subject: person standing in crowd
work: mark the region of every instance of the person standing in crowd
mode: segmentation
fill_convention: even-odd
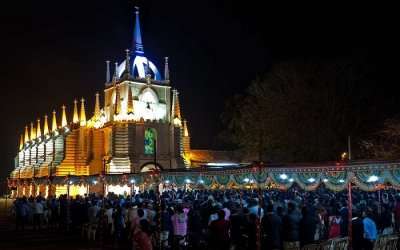
[[[328,238],[331,239],[335,238],[340,237],[341,232],[340,229],[341,221],[342,223],[341,218],[338,212],[336,211],[334,211],[334,215],[330,216],[329,217],[329,229]]]
[[[363,219],[364,239],[364,249],[367,250],[372,250],[374,246],[374,243],[377,237],[377,228],[375,223],[371,218],[371,212],[372,211],[368,210],[363,213]]]
[[[362,219],[358,210],[353,210],[352,215],[353,215],[352,222],[352,246],[353,250],[362,250],[363,248],[364,234],[364,230],[363,219]]]
[[[140,220],[140,224],[139,224],[137,229],[133,236],[134,244],[133,250],[152,250],[153,248],[151,240],[151,234],[150,225],[148,221],[143,219],[144,220]]]
[[[209,243],[210,249],[219,250],[219,249],[224,250],[229,250],[230,244],[230,223],[226,220],[225,219],[225,211],[222,209],[217,212],[218,216],[217,220],[212,221],[209,227],[209,231],[210,237]]]
[[[22,229],[23,232],[25,228],[25,226],[26,222],[27,224],[29,210],[29,206],[28,206],[26,197],[25,196],[21,199],[17,199],[14,203],[14,208],[16,215],[16,230]]]
[[[282,246],[281,241],[282,221],[280,217],[274,213],[272,204],[268,204],[266,212],[267,212],[266,216],[263,217],[262,222],[262,226],[263,244],[263,248],[261,249],[272,250],[281,249]]]
[[[288,204],[288,208],[287,213],[283,218],[283,226],[282,224],[283,232],[282,234],[283,238],[283,249],[288,249],[299,248],[300,246],[299,226],[301,217],[297,211],[296,212],[296,207],[294,203],[293,202],[289,202]]]
[[[42,203],[40,197],[39,197],[34,200],[33,205],[34,212],[33,217],[33,230],[37,230],[37,229],[41,230],[42,223],[43,219],[44,208]]]
[[[314,240],[316,230],[316,226],[319,221],[316,216],[316,215],[311,213],[309,209],[305,206],[302,209],[302,217],[300,221],[300,228],[299,232],[300,242],[300,246],[303,246],[312,243]]]
[[[187,234],[187,226],[188,218],[187,213],[186,213],[181,205],[178,205],[175,213],[171,218],[172,223],[174,232],[174,244],[173,242],[174,247],[178,246],[180,243],[186,240],[185,238]]]

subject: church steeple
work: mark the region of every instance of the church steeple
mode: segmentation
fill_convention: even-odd
[[[134,108],[133,99],[131,87],[128,84],[128,96],[127,111],[128,114],[133,114],[134,112]]]
[[[100,105],[99,94],[100,93],[96,92],[95,104],[94,115],[97,120],[100,116]]]
[[[55,109],[54,111],[53,109],[52,116],[52,129],[51,127],[52,132],[55,132],[57,129],[56,112]]]
[[[25,126],[25,130],[24,141],[26,143],[30,141],[28,130],[28,126]]]
[[[37,119],[36,135],[36,138],[40,138],[42,134],[41,135],[41,130],[40,119]]]
[[[142,41],[140,24],[139,9],[139,7],[135,6],[135,14],[136,18],[135,18],[134,37],[133,37],[135,53],[141,55],[145,54],[144,53],[144,49]]]
[[[79,121],[78,109],[77,104],[78,102],[75,98],[74,102],[74,106],[73,117],[73,123],[78,123]]]
[[[68,125],[67,120],[66,111],[66,107],[64,104],[62,107],[62,115],[61,126],[64,127]]]
[[[48,117],[46,114],[44,117],[44,122],[43,135],[47,135],[49,132],[48,121]]]
[[[81,100],[80,118],[80,126],[86,126],[86,117],[85,110],[84,101],[85,101],[83,97]]]

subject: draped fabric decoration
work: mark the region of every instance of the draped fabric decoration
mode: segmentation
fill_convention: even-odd
[[[327,188],[333,191],[339,192],[347,188],[348,183],[351,179],[353,174],[346,171],[330,171],[322,174],[322,181]]]
[[[295,173],[274,172],[273,172],[272,171],[269,175],[273,184],[278,186],[280,190],[281,189],[288,189],[292,186],[295,179]]]
[[[242,174],[233,175],[233,181],[238,185],[250,185],[255,183],[255,180],[252,173],[240,173]]]
[[[359,171],[354,173],[354,182],[358,188],[359,187],[361,190],[368,191],[373,191],[377,189],[378,189],[380,184],[383,184],[384,180],[383,171],[375,169],[370,169],[372,170],[365,170]]]
[[[197,184],[198,182],[200,187],[202,186],[206,188],[210,188],[214,180],[213,176],[205,175],[199,175],[197,179]]]
[[[399,188],[400,188],[400,169],[389,169],[391,170],[386,170],[385,176],[387,181],[393,185],[394,187]]]
[[[265,184],[267,180],[268,176],[268,173],[266,168],[264,168],[260,170],[253,171],[253,179],[259,184]]]
[[[263,188],[267,187],[287,190],[295,183],[301,188],[308,191],[315,190],[318,186],[323,185],[330,190],[338,192],[346,189],[349,182],[354,183],[356,187],[366,191],[372,191],[383,187],[383,185],[400,189],[400,163],[395,163],[381,164],[369,164],[350,166],[343,166],[319,167],[309,168],[305,167],[297,168],[270,168],[246,167],[235,169],[212,171],[190,171],[162,172],[156,176],[146,173],[135,173],[105,175],[77,176],[58,176],[34,178],[9,178],[8,185],[11,188],[21,185],[27,186],[40,184],[63,185],[94,185],[98,183],[103,183],[109,185],[146,185],[154,182],[159,181],[165,184],[175,185],[181,187],[186,184],[194,188],[217,188],[221,187],[230,188]]]
[[[216,175],[215,178],[216,184],[225,186],[226,185],[228,184],[231,178],[231,176],[229,175]]]
[[[297,173],[294,179],[294,180],[299,186],[301,188],[307,191],[312,191],[317,189],[320,183],[321,179],[321,174],[319,173],[305,172],[307,173]]]

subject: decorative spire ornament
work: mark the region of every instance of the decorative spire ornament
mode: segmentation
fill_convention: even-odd
[[[130,56],[129,49],[126,49],[125,52],[126,52],[125,67],[125,68],[122,75],[122,79],[129,79],[131,76],[131,71]]]
[[[52,115],[52,126],[51,131],[54,132],[57,130],[58,126],[57,125],[56,116],[56,112],[57,111],[53,110]]]
[[[128,114],[133,114],[134,112],[134,106],[132,92],[131,88],[128,84],[128,96],[127,111]]]
[[[31,121],[30,134],[30,139],[32,140],[36,139],[36,132],[34,127],[34,123],[32,122]]]
[[[169,82],[169,68],[168,61],[168,57],[165,57],[165,61],[164,74],[164,80]]]
[[[144,48],[142,42],[141,32],[140,25],[139,11],[139,7],[135,6],[135,16],[136,14],[135,20],[134,35],[133,42],[134,40],[134,45],[135,53],[141,55],[145,54],[144,53]]]
[[[108,59],[106,62],[106,83],[109,83],[110,81],[110,62]]]
[[[73,123],[79,123],[78,108],[77,104],[78,102],[75,98],[74,102],[74,106],[73,117]]]
[[[120,86],[116,85],[115,90],[116,91],[115,98],[116,98],[115,101],[115,105],[114,114],[116,115],[120,114],[121,105],[120,102],[120,98],[119,87]]]
[[[100,116],[100,103],[99,94],[100,93],[96,92],[95,99],[95,107],[94,111],[95,109],[94,114],[94,115],[97,120]]]
[[[66,107],[64,104],[62,107],[62,115],[61,126],[64,127],[68,125],[67,120],[66,111]]]
[[[171,119],[174,125],[176,126],[180,126],[182,125],[181,120],[181,112],[180,108],[179,97],[178,98],[179,92],[175,89],[173,89],[172,92],[172,104]]]
[[[24,146],[24,141],[23,134],[20,135],[19,150],[22,150]]]
[[[47,135],[49,132],[48,121],[48,117],[46,114],[44,117],[44,122],[43,135]]]
[[[81,100],[80,118],[80,126],[86,126],[86,119],[85,108],[84,103],[85,101],[83,97]]]
[[[119,80],[118,75],[118,64],[119,63],[115,62],[115,68],[113,77],[112,82],[115,83]]]
[[[189,136],[189,134],[187,126],[187,122],[185,119],[183,122],[183,128],[184,136],[187,137]]]
[[[41,130],[40,119],[37,119],[36,135],[36,138],[40,138],[42,134],[41,135]]]
[[[30,141],[28,130],[28,126],[25,126],[25,129],[24,142],[27,143]]]

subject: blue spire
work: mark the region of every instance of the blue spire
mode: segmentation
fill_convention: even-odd
[[[135,12],[136,18],[134,30],[134,35],[133,39],[134,45],[134,49],[135,53],[140,54],[144,54],[144,50],[142,42],[140,24],[139,11],[139,7],[136,7],[135,5]]]

